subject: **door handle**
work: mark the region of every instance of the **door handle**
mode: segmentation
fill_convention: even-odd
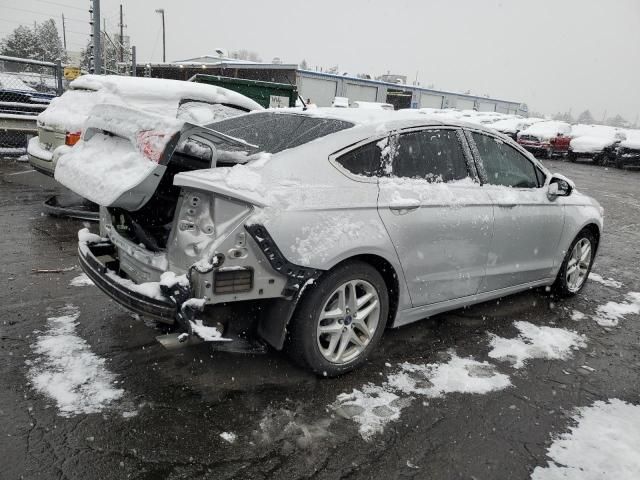
[[[399,204],[390,205],[389,208],[391,211],[398,215],[403,215],[420,208],[420,204],[418,202],[417,204],[413,203],[409,203],[401,205]]]

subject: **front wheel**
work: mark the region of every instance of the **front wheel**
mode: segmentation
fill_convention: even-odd
[[[387,287],[381,275],[375,268],[363,262],[352,262],[340,266],[326,274],[302,298],[292,321],[287,346],[290,356],[298,363],[310,369],[318,375],[332,377],[348,372],[361,365],[379,342],[384,330],[389,310],[389,303]]]
[[[591,269],[597,244],[594,234],[588,230],[582,230],[574,240],[571,245],[561,267],[555,282],[553,288],[559,295],[565,297],[575,295],[581,291],[585,284]]]

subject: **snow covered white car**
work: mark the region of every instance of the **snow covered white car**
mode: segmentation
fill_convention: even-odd
[[[101,235],[80,233],[79,257],[83,269],[100,288],[130,310],[168,322],[176,322],[189,332],[209,340],[223,340],[234,325],[222,320],[225,309],[257,305],[257,334],[278,350],[285,346],[293,358],[320,375],[335,376],[359,366],[379,342],[385,327],[398,327],[438,313],[540,286],[553,285],[560,294],[573,295],[584,287],[599,241],[603,224],[601,207],[562,176],[550,174],[539,162],[509,138],[481,126],[436,119],[410,112],[346,109],[287,110],[256,112],[201,127],[110,106],[99,106],[90,115],[83,138],[58,164],[55,178],[74,191],[102,205]]]
[[[568,161],[575,162],[580,158],[584,158],[591,159],[595,165],[602,165],[613,164],[616,159],[616,151],[620,142],[626,139],[625,133],[619,129],[613,127],[600,125],[583,125],[579,124],[572,127],[572,137],[568,152]]]
[[[37,117],[38,136],[32,138],[29,142],[27,151],[30,163],[35,170],[53,177],[57,159],[79,140],[82,132],[82,126],[93,107],[98,104],[115,104],[159,114],[187,119],[196,123],[209,123],[213,120],[241,114],[254,110],[262,110],[261,106],[249,98],[226,89],[210,85],[173,80],[138,77],[84,75],[71,82],[69,89],[61,96],[52,100],[50,106]]]

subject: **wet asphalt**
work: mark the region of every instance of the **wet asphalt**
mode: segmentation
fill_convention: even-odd
[[[337,379],[319,379],[291,364],[284,354],[243,355],[213,352],[206,344],[169,352],[154,339],[161,332],[118,306],[95,287],[72,287],[68,282],[80,273],[76,258],[76,233],[82,222],[44,216],[41,203],[57,189],[54,183],[13,160],[0,160],[0,479],[303,479],[527,479],[536,466],[547,464],[545,453],[553,436],[568,430],[573,408],[612,398],[640,403],[640,317],[629,314],[618,327],[605,329],[590,318],[596,308],[610,300],[622,301],[628,291],[640,291],[640,171],[622,171],[583,164],[547,161],[548,168],[571,177],[580,189],[595,197],[605,208],[605,231],[593,271],[624,283],[618,290],[591,281],[577,298],[559,301],[538,290],[434,317],[397,330],[387,331],[380,348],[362,369]],[[588,344],[567,360],[534,360],[518,371],[497,361],[498,371],[511,375],[511,388],[482,395],[456,393],[412,404],[403,410],[400,418],[367,443],[360,437],[356,423],[336,415],[328,406],[341,394],[370,382],[381,384],[389,364],[441,362],[453,348],[460,355],[488,361],[488,332],[511,338],[516,335],[515,320],[571,329],[586,335]],[[46,320],[71,303],[81,310],[76,333],[88,343],[92,352],[103,358],[125,393],[118,405],[98,413],[61,416],[54,402],[31,388],[27,373],[34,354],[32,346],[39,331],[45,330]],[[232,445],[219,437],[222,432],[234,432],[238,438]],[[569,318],[573,308],[587,314],[579,323]],[[33,273],[33,269],[69,269],[59,273]]]

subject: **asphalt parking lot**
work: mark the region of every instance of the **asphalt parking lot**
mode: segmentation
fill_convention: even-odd
[[[76,286],[69,283],[80,274],[76,260],[76,233],[83,223],[44,216],[40,205],[56,187],[9,159],[0,161],[0,311],[0,479],[63,479],[131,479],[404,478],[524,479],[550,459],[545,455],[553,437],[569,428],[573,409],[613,397],[637,404],[640,399],[640,317],[632,313],[621,317],[617,326],[602,326],[595,320],[599,307],[609,302],[625,302],[629,292],[640,292],[640,172],[546,160],[548,168],[571,177],[580,189],[596,198],[605,209],[605,231],[593,271],[609,281],[589,283],[579,297],[558,301],[543,291],[534,291],[442,315],[387,333],[381,346],[364,368],[338,379],[319,379],[294,366],[278,351],[256,356],[212,352],[207,344],[169,352],[154,339],[162,332],[119,307],[93,286]],[[364,433],[355,411],[338,405],[340,396],[382,385],[406,362],[423,365],[445,363],[453,356],[474,359],[509,381],[506,387],[483,393],[450,392],[437,395],[402,395],[375,413],[380,419],[373,434]],[[90,365],[108,372],[106,390],[117,393],[112,401],[86,405],[85,411],[67,410],[37,389],[37,371],[50,361],[42,357],[42,339],[51,334],[51,321],[72,311],[78,323],[70,330]],[[571,330],[583,335],[584,342],[563,359],[533,358],[520,368],[489,357],[491,337],[516,338],[515,321]],[[54,361],[51,372],[65,367]],[[35,273],[39,270],[60,270],[55,273]]]

